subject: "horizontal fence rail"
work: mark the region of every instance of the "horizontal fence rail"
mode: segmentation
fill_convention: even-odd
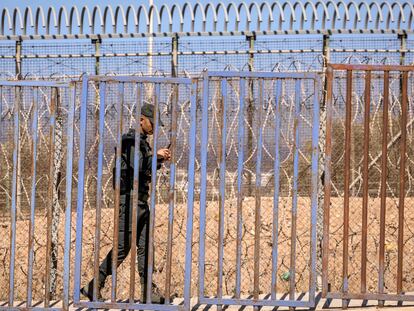
[[[409,149],[412,138],[412,78],[413,66],[391,66],[345,65],[332,64],[328,66],[327,77],[327,122],[326,126],[324,219],[323,268],[323,297],[342,299],[344,308],[351,299],[378,300],[381,306],[385,300],[413,301],[414,296],[403,293],[412,291],[411,282],[406,282],[412,272],[410,253],[406,251],[409,244],[409,237],[405,230],[407,223],[404,214],[412,199],[413,193],[407,185],[411,180],[410,165],[406,158],[413,154]],[[337,224],[332,225],[339,213],[343,215],[342,242],[334,244],[339,234]],[[334,248],[342,246],[342,258],[336,261],[330,255]],[[342,269],[342,279],[335,277],[338,267]],[[345,118],[343,130],[338,129],[339,120]],[[342,204],[343,212],[337,213]],[[344,143],[341,147],[337,141]]]
[[[116,38],[156,36],[194,36],[262,34],[353,33],[412,33],[414,7],[410,1],[377,1],[373,0],[344,2],[334,2],[301,0],[294,3],[286,0],[281,2],[257,1],[253,2],[235,1],[227,3],[200,3],[168,4],[148,6],[144,5],[93,7],[60,7],[13,9],[4,7],[1,12],[0,27],[0,38],[7,39]]]

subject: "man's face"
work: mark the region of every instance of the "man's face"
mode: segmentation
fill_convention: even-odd
[[[153,133],[153,127],[151,122],[147,117],[143,116],[141,116],[141,128],[143,133],[147,135],[152,135]]]

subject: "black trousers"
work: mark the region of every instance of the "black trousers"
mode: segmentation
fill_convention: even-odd
[[[117,267],[122,263],[127,256],[131,247],[132,225],[132,198],[130,194],[120,195],[119,227],[118,234],[118,242]],[[137,207],[137,241],[136,241],[138,265],[138,270],[140,277],[146,281],[147,269],[149,221],[149,209],[148,204],[140,201]],[[111,249],[99,267],[99,287],[103,288],[107,276],[112,275],[112,265],[113,249]],[[90,283],[93,284],[93,279]]]

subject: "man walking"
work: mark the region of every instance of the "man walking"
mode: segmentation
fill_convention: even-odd
[[[152,155],[151,148],[147,140],[148,135],[152,135],[154,128],[154,111],[155,107],[151,104],[144,104],[141,109],[141,117],[140,121],[141,125],[139,159],[139,185],[137,190],[133,188],[133,173],[135,134],[135,130],[130,129],[128,133],[123,135],[122,140],[121,175],[120,205],[118,239],[118,245],[117,268],[127,256],[131,247],[132,223],[132,191],[138,194],[137,219],[137,247],[138,269],[140,277],[141,289],[141,302],[146,303],[147,267],[149,217],[149,207],[148,203],[149,195],[149,184],[151,180]],[[99,268],[98,290],[97,295],[98,300],[103,300],[100,291],[104,286],[107,276],[112,274],[112,255],[113,251],[111,250],[101,264]],[[160,149],[157,153],[158,170],[161,166],[162,162],[170,160],[171,154],[169,149]],[[152,303],[159,304],[164,304],[164,298],[160,293],[157,286],[153,283],[152,286]],[[93,299],[93,286],[94,280],[92,279],[86,286],[81,289],[81,293],[92,301]],[[163,126],[160,118],[158,123]]]

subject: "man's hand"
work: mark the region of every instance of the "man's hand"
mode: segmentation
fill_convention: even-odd
[[[160,149],[159,151],[158,149],[157,155],[157,159],[163,162],[164,161],[169,161],[171,158],[171,153],[169,149]]]

